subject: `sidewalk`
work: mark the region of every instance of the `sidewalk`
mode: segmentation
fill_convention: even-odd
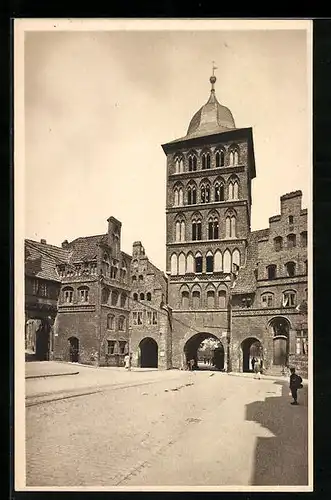
[[[289,376],[266,375],[262,374],[261,375],[261,380],[277,380],[285,382],[289,382]],[[255,374],[254,373],[246,372],[228,372],[227,374],[232,376],[236,376],[250,378],[255,378]],[[308,379],[303,379],[302,382],[304,385],[308,385]]]
[[[79,372],[79,365],[74,365],[53,361],[33,361],[25,363],[25,378],[28,379],[49,377],[69,375],[77,375]]]

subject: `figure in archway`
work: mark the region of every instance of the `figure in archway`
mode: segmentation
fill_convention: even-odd
[[[184,356],[188,368],[190,368],[190,361],[194,360],[193,370],[194,369],[224,370],[224,349],[220,340],[216,336],[209,333],[202,332],[194,335],[188,339],[184,346]]]
[[[261,367],[263,360],[263,349],[262,345],[260,341],[254,337],[249,337],[243,341],[241,345],[242,355],[242,372],[255,372],[255,368],[257,364]]]

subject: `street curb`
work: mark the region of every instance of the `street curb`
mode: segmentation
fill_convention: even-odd
[[[77,372],[67,373],[48,374],[40,375],[34,375],[26,376],[25,379],[33,379],[44,378],[62,376],[75,375],[79,374],[78,370]]]

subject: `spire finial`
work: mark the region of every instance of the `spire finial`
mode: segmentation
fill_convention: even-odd
[[[211,91],[214,92],[215,92],[214,85],[216,81],[216,77],[214,73],[214,71],[218,68],[215,65],[215,61],[212,61],[212,76],[210,78],[210,82],[212,85]]]

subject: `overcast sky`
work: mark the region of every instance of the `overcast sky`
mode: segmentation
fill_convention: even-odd
[[[192,116],[208,100],[210,89],[211,61],[216,61],[216,95],[219,101],[231,109],[237,127],[253,127],[257,178],[253,182],[252,230],[268,227],[268,218],[279,212],[279,196],[295,189],[303,190],[303,206],[310,204],[310,137],[306,31],[254,31],[179,31],[29,32],[25,34],[25,215],[25,237],[38,240],[43,237],[50,243],[58,245],[65,239],[71,240],[80,236],[107,232],[107,219],[111,214],[122,222],[122,249],[130,254],[133,240],[141,240],[151,261],[165,271],[165,222],[166,158],[160,145],[185,135]]]

